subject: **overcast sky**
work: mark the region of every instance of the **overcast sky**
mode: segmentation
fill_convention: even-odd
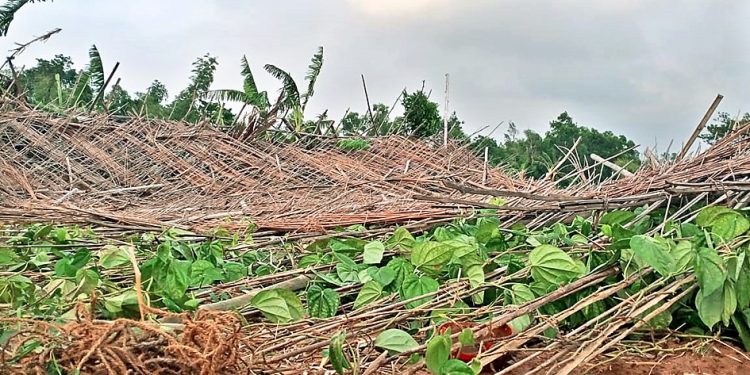
[[[401,89],[418,90],[424,79],[433,99],[443,105],[444,73],[450,73],[450,106],[466,124],[468,132],[503,121],[514,121],[520,129],[530,128],[542,132],[559,112],[568,111],[579,124],[622,133],[645,146],[664,148],[673,138],[676,145],[684,142],[718,92],[726,96],[719,109],[733,114],[750,108],[750,2],[741,0],[688,1],[608,1],[586,0],[523,1],[453,0],[306,0],[290,1],[184,0],[58,0],[51,3],[29,4],[18,14],[7,37],[0,39],[0,48],[10,49],[13,42],[25,41],[58,26],[63,31],[45,44],[34,45],[18,61],[30,66],[35,58],[61,53],[71,56],[80,68],[86,64],[89,45],[97,44],[108,72],[117,60],[122,64],[117,73],[127,91],[143,91],[154,78],[163,81],[173,96],[186,85],[194,59],[208,52],[220,58],[214,88],[241,88],[239,61],[243,54],[247,55],[261,88],[273,93],[279,85],[261,69],[268,62],[288,70],[301,83],[311,56],[320,44],[325,47],[324,68],[309,108],[311,116],[329,108],[329,114],[338,119],[347,108],[361,112],[366,109],[359,74],[365,74],[372,102],[392,103]]]

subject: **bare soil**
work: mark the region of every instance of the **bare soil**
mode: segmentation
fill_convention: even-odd
[[[671,344],[663,351],[658,351],[651,355],[636,356],[630,355],[624,355],[615,359],[604,357],[592,362],[588,368],[581,368],[577,374],[604,375],[744,375],[750,375],[750,355],[733,345],[724,343],[711,343],[698,350],[676,350],[672,353],[671,349],[676,349],[679,345]],[[513,375],[525,375],[532,369],[543,363],[555,353],[551,352],[539,356],[510,373]],[[517,354],[506,360],[504,365],[506,366],[525,357],[523,354]],[[499,363],[494,366],[499,370],[503,364]],[[545,370],[536,374],[546,374]],[[554,370],[547,373],[554,374]]]

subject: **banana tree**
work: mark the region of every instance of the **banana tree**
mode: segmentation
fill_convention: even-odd
[[[288,72],[272,64],[265,65],[264,69],[275,78],[281,81],[282,85],[277,100],[271,105],[266,91],[259,91],[246,57],[241,60],[244,81],[243,90],[227,89],[209,91],[205,97],[209,100],[223,102],[237,102],[242,103],[241,114],[247,106],[253,108],[246,121],[246,126],[234,130],[234,136],[244,140],[254,134],[258,134],[269,129],[279,121],[292,132],[297,133],[303,130],[304,123],[304,111],[314,92],[314,87],[321,70],[323,62],[323,47],[319,47],[314,55],[305,79],[307,83],[307,91],[301,95],[297,84]]]
[[[207,92],[205,96],[207,100],[222,102],[238,102],[243,104],[237,116],[238,119],[248,106],[252,109],[249,115],[248,124],[244,129],[240,129],[235,136],[243,138],[258,130],[258,126],[261,127],[269,126],[275,121],[275,117],[278,110],[271,108],[267,92],[259,90],[255,81],[254,76],[245,55],[241,60],[241,73],[244,79],[242,90],[228,89],[211,90]]]
[[[101,56],[95,44],[89,50],[89,63],[87,67],[79,73],[77,80],[72,92],[65,105],[66,108],[77,107],[80,105],[91,105],[92,109],[101,99],[99,96],[100,91],[105,87],[105,75]]]
[[[311,129],[305,129],[305,110],[310,99],[314,93],[314,88],[323,65],[323,48],[321,45],[313,56],[306,75],[305,80],[307,84],[307,91],[301,95],[298,86],[289,73],[274,65],[268,63],[265,67],[266,71],[276,78],[280,80],[282,84],[281,92],[284,99],[280,104],[283,111],[282,122],[291,130],[297,133]]]

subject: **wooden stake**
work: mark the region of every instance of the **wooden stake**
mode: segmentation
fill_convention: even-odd
[[[90,112],[94,109],[96,104],[102,97],[106,89],[114,75],[119,67],[120,63],[118,62],[117,61],[113,69],[110,73],[104,84],[100,89],[95,98],[90,105],[88,111]]]
[[[372,112],[372,108],[370,103],[369,96],[367,90],[365,79],[364,75],[362,74],[361,76],[363,87],[364,92],[367,106],[372,128],[373,129],[377,131],[377,126],[375,123],[374,118]]]
[[[444,128],[443,143],[444,147],[447,147],[449,129],[448,128],[449,104],[449,75],[447,72],[445,75],[446,80],[445,81],[445,97],[444,118],[443,117]]]
[[[676,156],[675,162],[679,162],[684,158],[695,141],[698,137],[723,98],[723,95],[717,93],[717,95],[713,102],[696,128],[686,144],[683,147],[681,151],[677,157]]]
[[[482,185],[486,185],[486,183],[488,172],[488,147],[485,147],[484,152],[484,165],[483,172]]]

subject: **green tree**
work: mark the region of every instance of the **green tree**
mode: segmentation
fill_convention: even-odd
[[[571,148],[578,137],[582,138],[576,149],[584,167],[596,163],[589,155],[595,154],[605,158],[622,153],[614,162],[631,170],[635,170],[640,164],[640,154],[634,149],[635,143],[622,135],[616,135],[610,131],[601,132],[596,129],[580,126],[574,122],[567,112],[564,112],[549,124],[551,129],[547,132],[543,143],[542,150],[548,162],[556,163],[566,152],[560,148]],[[608,168],[599,169],[590,172],[600,172],[602,177],[609,177],[615,172]],[[566,162],[561,167],[560,171],[564,173],[573,171],[572,163]]]
[[[712,123],[706,126],[705,131],[700,136],[701,139],[710,144],[713,144],[724,137],[735,128],[743,124],[750,122],[750,113],[745,113],[741,118],[732,117],[728,112],[719,112],[719,113]]]
[[[193,64],[192,74],[188,86],[179,93],[170,105],[170,119],[183,120],[194,124],[203,118],[208,117],[210,112],[216,115],[221,106],[207,101],[204,98],[209,91],[210,87],[214,80],[214,76],[218,65],[218,60],[209,54],[203,56],[198,58]]]
[[[420,90],[411,94],[404,92],[402,103],[404,110],[402,133],[415,136],[419,138],[424,138],[432,136],[439,133],[442,128],[442,122],[437,103],[431,101],[424,91]]]
[[[590,157],[592,153],[606,158],[622,153],[614,162],[632,171],[640,165],[640,156],[637,151],[632,149],[636,144],[622,135],[616,135],[610,131],[602,132],[576,124],[566,111],[550,123],[550,129],[543,135],[527,129],[520,136],[515,124],[511,123],[508,130],[505,134],[503,144],[498,144],[493,140],[486,137],[477,137],[473,143],[473,148],[479,152],[483,152],[484,148],[488,146],[489,162],[494,165],[501,164],[512,170],[530,177],[537,178],[544,177],[575,143],[580,136],[580,141],[576,148],[576,153],[579,157],[583,167],[594,164]],[[567,159],[559,168],[558,175],[564,175],[575,170],[575,166]],[[588,172],[589,177],[600,172],[602,177],[612,176],[613,170],[598,168]]]
[[[59,54],[54,56],[51,60],[37,59],[36,65],[23,71],[19,76],[19,80],[23,88],[27,93],[27,97],[33,105],[43,106],[52,103],[64,102],[67,98],[61,94],[65,91],[71,92],[77,81],[78,74],[73,67],[73,62],[70,57]]]
[[[447,125],[449,130],[448,133],[448,137],[460,143],[467,143],[470,141],[469,137],[463,130],[462,125],[465,123],[457,117],[455,110],[448,119]]]
[[[489,160],[502,160],[502,164],[514,171],[536,178],[543,176],[549,169],[553,163],[546,149],[543,136],[529,129],[523,131],[522,136],[518,136],[514,126],[512,134],[506,133],[505,142],[495,150],[496,154],[491,156]]]
[[[372,116],[371,123],[366,128],[367,130],[365,135],[372,136],[382,136],[394,133],[398,133],[399,130],[403,130],[403,118],[397,118],[393,120],[390,119],[390,107],[382,103],[378,103],[373,105],[371,112]]]
[[[367,125],[367,119],[363,116],[356,112],[347,112],[345,116],[342,118],[340,127],[342,135],[348,136],[361,135],[366,131]]]
[[[104,102],[108,109],[109,113],[122,116],[130,115],[131,111],[134,107],[134,101],[126,90],[123,89],[119,84],[115,84],[109,92],[105,95]]]
[[[168,97],[168,92],[164,84],[157,80],[154,80],[148,88],[145,93],[136,93],[136,98],[133,103],[135,109],[139,115],[144,115],[151,118],[166,118],[168,115],[168,111],[164,104]]]

